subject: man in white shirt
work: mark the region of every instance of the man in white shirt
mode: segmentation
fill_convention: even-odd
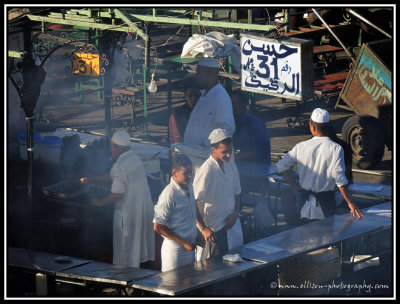
[[[227,131],[223,129],[216,129],[211,132],[209,137],[212,149],[211,155],[196,172],[193,184],[198,210],[198,227],[206,240],[210,246],[210,256],[221,254],[239,246],[243,245],[243,237],[239,215],[241,186],[238,171],[234,162],[231,158],[232,152],[232,139]]]
[[[235,123],[233,115],[231,100],[228,94],[219,82],[219,78],[218,60],[213,58],[201,58],[197,66],[196,75],[198,84],[201,89],[202,94],[191,113],[184,135],[184,142],[185,144],[209,147],[209,143],[208,137],[212,130],[219,128],[225,129],[231,137],[235,130]]]
[[[277,162],[276,167],[289,184],[295,191],[300,203],[300,210],[307,200],[313,201],[313,195],[316,200],[316,207],[320,204],[324,217],[332,216],[337,212],[336,207],[334,191],[336,185],[349,205],[351,218],[363,218],[364,216],[358,207],[352,200],[347,187],[348,181],[345,175],[344,154],[342,147],[338,144],[334,142],[328,137],[329,114],[325,109],[316,108],[312,113],[309,124],[313,138],[299,143],[280,160]],[[292,191],[282,191],[282,203],[289,224],[298,225],[300,220],[299,211],[296,205],[296,198]],[[293,177],[291,170],[296,164],[300,181],[297,183]],[[308,218],[312,220],[316,218]]]
[[[192,165],[190,160],[185,154],[177,153],[172,156],[172,176],[170,182],[161,193],[157,204],[154,208],[154,230],[163,236],[164,239],[161,250],[161,269],[163,272],[178,268],[191,263],[195,262],[195,250],[198,239],[198,236],[202,237],[197,228],[196,223],[196,204],[193,191],[193,187],[191,183],[192,173]]]
[[[93,199],[90,205],[97,206],[102,206],[114,203],[113,231],[113,264],[129,267],[142,267],[149,267],[151,263],[155,258],[155,246],[154,231],[152,226],[153,212],[153,205],[150,190],[148,184],[146,171],[143,163],[139,157],[130,149],[130,138],[128,132],[121,130],[117,130],[111,138],[111,152],[116,161],[109,174],[92,177],[89,180],[100,182],[112,180],[111,194],[103,199]],[[88,182],[88,178],[82,178],[81,182]]]

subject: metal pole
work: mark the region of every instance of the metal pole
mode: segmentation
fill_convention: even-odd
[[[328,24],[325,21],[313,7],[312,10],[321,21],[326,27],[328,31],[332,34],[339,43],[346,53],[351,59],[353,62],[355,61],[354,56],[351,52],[347,50],[347,49],[341,41],[332,30]]]
[[[33,121],[34,117],[26,117],[27,125],[27,149],[28,171],[28,198],[29,208],[32,208],[32,202],[33,182],[33,162],[34,156],[33,135]]]
[[[392,36],[384,31],[384,30],[370,22],[370,21],[366,19],[362,16],[360,15],[356,12],[351,9],[347,9],[349,10],[347,11],[356,17],[360,19],[377,30],[389,38],[392,39]]]

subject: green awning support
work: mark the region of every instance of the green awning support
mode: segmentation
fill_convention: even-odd
[[[206,27],[218,27],[236,29],[249,30],[268,31],[277,26],[275,25],[263,25],[243,23],[235,22],[213,21],[201,19],[201,14],[198,15],[198,19],[192,19],[173,17],[165,17],[148,15],[132,14],[128,14],[132,17],[142,21],[149,22],[157,22],[166,23],[187,25],[198,26],[198,25]]]

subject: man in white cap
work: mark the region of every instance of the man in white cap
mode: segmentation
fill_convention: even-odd
[[[218,60],[213,58],[201,58],[197,66],[196,78],[202,94],[192,112],[191,113],[184,135],[184,142],[185,144],[209,147],[209,141],[208,137],[212,130],[219,128],[224,128],[231,136],[235,130],[235,125],[232,108],[231,100],[227,92],[219,82],[219,75]]]
[[[209,138],[211,144],[212,152],[210,156],[196,172],[193,183],[194,193],[198,209],[197,216],[197,225],[206,240],[206,245],[209,249],[211,256],[221,254],[239,246],[243,245],[243,236],[239,216],[241,186],[238,171],[234,161],[231,158],[233,145],[231,135],[225,130],[220,128],[212,131]],[[202,258],[207,258],[209,254],[205,254]]]
[[[295,190],[296,194],[291,191],[282,191],[281,196],[283,208],[289,225],[296,225],[312,220],[321,219],[336,214],[335,189],[336,185],[344,197],[350,210],[351,217],[359,219],[365,217],[357,205],[353,202],[347,188],[348,181],[345,175],[344,153],[342,147],[338,144],[334,142],[328,137],[329,125],[329,113],[325,110],[317,107],[312,113],[309,123],[310,129],[313,136],[311,139],[299,143],[280,160],[276,164],[277,168],[288,183]],[[291,170],[296,164],[299,177],[299,183],[294,179]],[[299,202],[299,206],[295,206],[297,198]],[[301,217],[300,212],[305,219],[300,221]]]
[[[144,165],[140,158],[130,149],[130,138],[128,132],[121,130],[117,130],[113,135],[110,143],[112,155],[116,160],[109,174],[101,175],[96,177],[81,179],[82,182],[95,181],[99,182],[112,181],[111,190],[111,194],[103,199],[93,199],[90,205],[97,206],[102,206],[110,204],[115,204],[114,208],[113,227],[113,264],[122,266],[139,268],[141,263],[146,263],[155,259],[155,243],[153,225],[153,205],[150,191],[147,180],[147,176]],[[142,268],[150,265],[142,264]]]

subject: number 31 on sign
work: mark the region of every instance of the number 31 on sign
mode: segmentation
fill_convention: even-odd
[[[86,76],[99,76],[100,74],[99,55],[95,54],[85,53],[75,53],[73,57],[73,73],[76,74]]]

